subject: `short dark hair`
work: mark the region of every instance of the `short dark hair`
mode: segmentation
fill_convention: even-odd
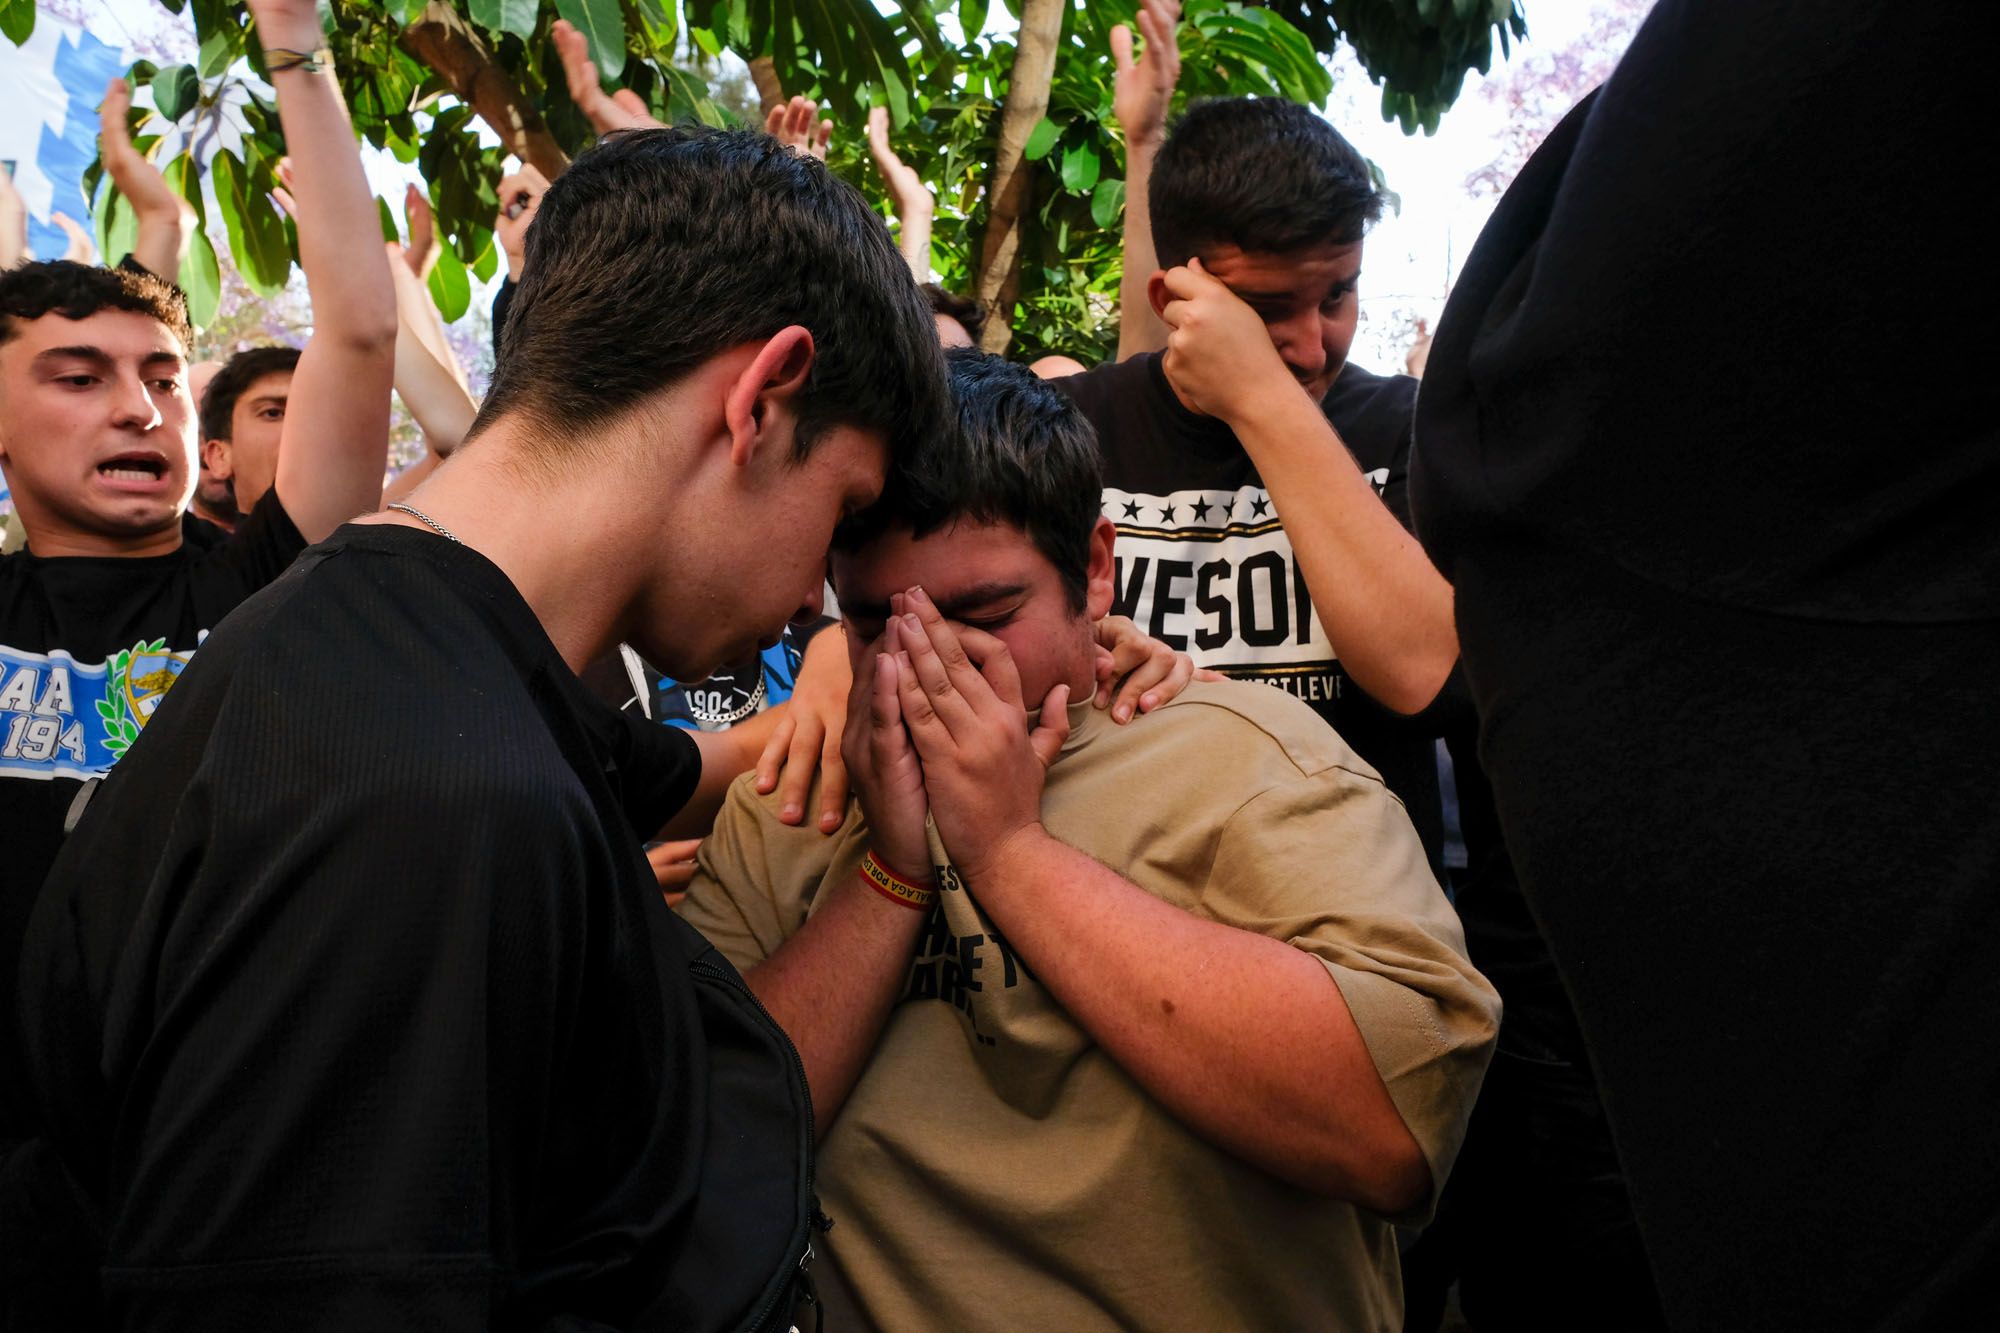
[[[17,331],[15,322],[35,320],[52,313],[79,321],[107,309],[147,315],[166,326],[180,342],[184,355],[192,348],[192,336],[185,296],[178,287],[131,262],[108,268],[58,260],[31,263],[0,272],[0,343],[11,339]]]
[[[989,315],[985,306],[975,298],[950,292],[934,282],[922,284],[920,289],[928,301],[934,314],[950,318],[960,324],[975,344],[979,342]]]
[[[948,412],[935,324],[883,222],[858,192],[817,162],[758,132],[685,127],[619,131],[577,158],[544,195],[526,239],[524,271],[508,312],[492,383],[468,439],[504,413],[525,413],[561,445],[590,428],[608,423],[719,352],[797,324],[813,333],[816,354],[798,404],[797,456],[803,457],[826,427],[838,424],[883,431],[897,459],[937,432]]]
[[[278,345],[252,348],[237,352],[214,374],[204,391],[199,407],[199,419],[202,439],[232,440],[234,408],[241,396],[253,383],[267,375],[295,371],[300,355],[299,349]]]
[[[1380,214],[1383,200],[1364,158],[1327,122],[1305,106],[1277,97],[1238,97],[1198,101],[1174,124],[1156,159],[1149,185],[1149,212],[1158,263],[1173,268],[1218,245],[1231,244],[1251,253],[1288,254],[1320,245],[1357,243]]]
[[[883,530],[904,528],[920,539],[960,519],[1010,525],[1022,530],[1056,569],[1073,612],[1085,611],[1091,534],[1101,512],[1102,470],[1095,430],[1071,399],[1025,367],[976,349],[957,348],[945,355],[956,412],[954,426],[909,469],[900,486],[859,520],[846,523],[836,534],[835,548],[854,552]]]

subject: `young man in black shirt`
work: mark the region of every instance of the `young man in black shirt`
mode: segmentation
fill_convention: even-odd
[[[579,158],[540,202],[495,381],[465,443],[394,511],[341,530],[213,635],[144,743],[101,789],[48,881],[32,929],[23,991],[35,1005],[30,1061],[48,1153],[104,1218],[103,1301],[137,1322],[206,1319],[292,1328],[700,1327],[683,1260],[713,1241],[701,1210],[732,1207],[797,1166],[775,1153],[733,1184],[703,1175],[710,1113],[730,1096],[694,1007],[703,942],[668,914],[639,841],[700,789],[735,776],[706,771],[690,732],[619,718],[574,673],[621,642],[687,680],[774,643],[788,620],[817,614],[833,526],[879,498],[892,462],[944,422],[943,367],[927,310],[885,230],[856,192],[760,134],[659,129],[620,135]]]
[[[210,476],[224,485],[241,513],[249,513],[272,488],[281,452],[292,381],[301,355],[297,349],[281,345],[250,348],[233,354],[211,377],[204,392],[195,398],[199,410],[200,448],[204,486]]]
[[[104,774],[127,753],[209,633],[244,599],[275,578],[304,547],[377,503],[387,449],[388,391],[393,369],[395,309],[371,194],[333,76],[301,69],[276,75],[281,115],[298,173],[301,254],[313,301],[316,332],[294,379],[297,402],[270,492],[229,536],[202,522],[183,523],[195,473],[195,410],[187,389],[188,322],[181,294],[141,268],[99,269],[64,263],[35,264],[0,275],[0,448],[28,540],[26,550],[0,559],[0,824],[7,842],[0,864],[0,1146],[28,1133],[27,1089],[17,1075],[16,964],[33,898],[61,841],[66,816],[82,782]]]
[[[1651,1328],[1658,1319],[1649,1276],[1574,1016],[1520,892],[1472,748],[1476,723],[1457,677],[1452,592],[1411,537],[1407,487],[1417,380],[1378,376],[1345,362],[1355,327],[1364,232],[1381,205],[1364,160],[1324,120],[1289,102],[1245,98],[1197,104],[1170,132],[1150,173],[1147,206],[1160,265],[1144,288],[1168,332],[1167,346],[1062,382],[1097,425],[1106,460],[1105,514],[1119,529],[1117,608],[1205,664],[1305,696],[1404,801],[1438,864],[1442,837],[1436,739],[1451,742],[1470,868],[1452,879],[1474,962],[1495,982],[1508,1006],[1494,1065],[1435,1226],[1411,1251],[1406,1273],[1411,1330],[1436,1327],[1447,1286],[1462,1276],[1466,1311],[1482,1328],[1543,1318],[1607,1328]]]
[[[1070,393],[1097,430],[1105,460],[1104,513],[1119,529],[1116,611],[1213,670],[1286,688],[1313,705],[1403,798],[1436,862],[1442,835],[1433,733],[1398,720],[1429,705],[1456,661],[1450,590],[1409,535],[1403,497],[1415,380],[1378,377],[1345,362],[1356,324],[1363,234],[1382,206],[1363,159],[1310,109],[1278,99],[1239,98],[1198,104],[1184,116],[1157,155],[1148,203],[1159,265],[1146,287],[1154,308],[1174,331],[1167,347],[1055,382]]]

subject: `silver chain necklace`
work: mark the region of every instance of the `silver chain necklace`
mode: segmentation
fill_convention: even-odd
[[[385,508],[408,514],[454,543],[463,544],[460,538],[443,525],[413,506],[402,502],[393,502]]]

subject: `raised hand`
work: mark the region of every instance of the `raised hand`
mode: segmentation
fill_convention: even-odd
[[[133,147],[128,124],[131,99],[129,86],[122,77],[109,81],[100,111],[100,151],[106,173],[132,208],[137,224],[132,258],[160,277],[175,281],[191,240],[196,217],[190,204],[168,184],[162,172]]]
[[[765,131],[796,152],[825,161],[833,125],[830,119],[821,120],[815,125],[818,108],[816,101],[795,95],[787,102],[773,107],[767,115]]]
[[[73,219],[63,212],[56,211],[51,214],[51,220],[68,236],[68,244],[62,259],[93,266],[98,260],[98,254],[94,240],[90,233]]]
[[[898,694],[904,718],[922,768],[925,789],[939,834],[956,868],[977,887],[1014,836],[1040,828],[1040,803],[1046,772],[1068,735],[1068,684],[1054,686],[1043,701],[1038,726],[1030,733],[1017,670],[1005,645],[996,637],[947,623],[920,588],[904,594],[905,612],[891,615],[885,635],[895,634]]]
[[[557,20],[551,30],[565,74],[570,96],[599,136],[623,129],[663,127],[663,123],[654,118],[643,99],[626,88],[608,95],[604,92],[595,63],[590,59],[588,39],[566,20]]]
[[[0,272],[29,261],[32,257],[27,238],[28,216],[26,207],[14,185],[11,174],[0,169]]]
[[[889,113],[886,107],[877,106],[870,110],[866,124],[866,138],[871,156],[893,199],[900,224],[899,249],[919,283],[928,281],[930,276],[930,244],[935,205],[934,197],[919,175],[904,163],[889,142]]]
[[[501,207],[493,225],[508,260],[509,276],[518,282],[523,271],[526,233],[542,198],[551,184],[533,164],[524,164],[519,172],[502,178],[497,189]]]
[[[1143,0],[1136,21],[1146,44],[1142,57],[1134,61],[1132,31],[1123,24],[1113,27],[1110,37],[1115,69],[1114,114],[1125,134],[1128,147],[1135,143],[1155,147],[1163,140],[1168,112],[1181,65],[1176,33],[1181,11],[1180,0]]]
[[[420,280],[426,278],[437,260],[438,252],[433,211],[426,192],[413,182],[407,186],[404,207],[408,232],[408,241],[402,256],[405,263]]]

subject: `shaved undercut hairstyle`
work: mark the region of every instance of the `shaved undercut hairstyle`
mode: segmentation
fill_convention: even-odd
[[[763,133],[691,127],[619,131],[577,158],[545,194],[526,237],[524,271],[508,312],[492,384],[468,440],[505,413],[524,414],[559,452],[726,350],[800,324],[814,337],[815,358],[797,402],[796,456],[803,458],[830,425],[880,430],[898,463],[941,430],[948,414],[941,355],[930,310],[882,221],[857,192],[812,158],[791,151]]]
[[[133,263],[107,268],[60,260],[31,263],[0,272],[0,343],[14,337],[17,321],[33,321],[52,313],[77,321],[108,309],[141,314],[157,320],[174,334],[185,353],[193,344],[185,297],[179,288]]]
[[[1102,471],[1095,430],[1069,397],[1025,367],[973,348],[957,348],[945,354],[954,404],[953,428],[909,470],[905,486],[836,531],[834,546],[845,551],[859,550],[882,531],[902,529],[919,539],[962,519],[977,523],[1004,523],[1023,531],[1056,569],[1072,611],[1081,614],[1086,607],[1090,538],[1101,511]]]
[[[1383,200],[1364,159],[1329,123],[1304,105],[1277,97],[1236,97],[1197,102],[1174,124],[1156,159],[1149,187],[1149,213],[1159,265],[1173,268],[1226,243],[1247,252],[1285,255],[1325,244],[1344,245],[1360,241],[1381,212]]]

